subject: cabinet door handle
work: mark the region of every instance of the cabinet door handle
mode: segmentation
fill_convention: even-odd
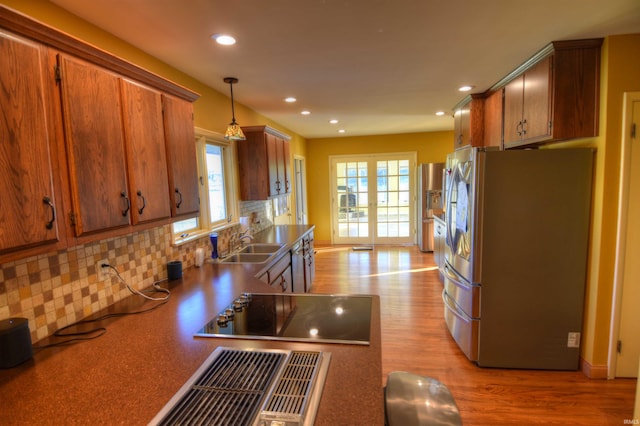
[[[523,121],[519,121],[519,122],[516,128],[516,132],[518,136],[522,136],[523,134],[522,130],[523,128]]]
[[[140,215],[142,214],[144,209],[146,206],[146,200],[144,196],[142,194],[140,190],[138,190],[137,193],[138,196],[142,198],[142,200],[143,204],[141,208],[138,209],[138,211]]]
[[[180,206],[182,203],[183,202],[183,198],[181,193],[179,189],[180,188],[175,188],[175,193],[179,195],[179,201],[177,201],[176,206],[176,208],[180,208]]]
[[[121,196],[126,202],[126,206],[125,210],[122,211],[122,216],[127,216],[128,213],[130,209],[130,201],[125,192],[123,191],[121,192]]]
[[[46,229],[52,229],[53,227],[54,222],[56,219],[55,207],[50,198],[46,196],[43,199],[43,203],[48,205],[51,209],[52,215],[51,220],[46,223]]]
[[[527,121],[525,118],[522,123],[522,135],[526,135],[527,132],[526,127]]]

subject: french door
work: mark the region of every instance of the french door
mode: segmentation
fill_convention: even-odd
[[[331,186],[332,240],[333,244],[362,244],[366,245],[383,244],[411,244],[415,242],[416,223],[415,214],[415,183],[416,153],[398,153],[394,154],[375,154],[363,156],[334,156],[330,158],[332,182]]]

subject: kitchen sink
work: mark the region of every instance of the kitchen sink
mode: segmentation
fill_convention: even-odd
[[[227,257],[222,260],[223,263],[262,263],[267,261],[272,255],[272,253],[252,253],[238,252],[240,253],[235,253]]]
[[[246,246],[239,251],[239,253],[261,254],[265,253],[274,253],[284,246],[281,244],[257,243],[254,243]]]

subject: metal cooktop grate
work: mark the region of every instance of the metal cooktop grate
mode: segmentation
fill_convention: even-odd
[[[166,425],[196,425],[200,424],[215,425],[245,425],[251,423],[281,363],[286,357],[286,353],[279,353],[231,350],[221,350],[218,355],[199,376],[195,382],[180,400],[162,420],[159,424]]]
[[[218,347],[189,380],[155,417],[150,424],[171,425],[250,425],[259,420],[285,421],[289,424],[312,424],[319,402],[330,359],[330,353],[274,350],[238,350]]]
[[[268,400],[262,413],[261,417],[266,416],[265,412],[294,415],[297,419],[297,423],[301,424],[305,411],[308,400],[307,396],[311,393],[312,389],[317,373],[321,354],[318,352],[293,352],[282,374]]]

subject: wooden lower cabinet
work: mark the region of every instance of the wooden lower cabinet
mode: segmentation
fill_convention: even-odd
[[[314,235],[313,231],[312,231],[303,237],[303,243],[302,248],[303,252],[304,272],[304,292],[309,292],[313,284],[315,277],[315,260],[314,239]]]
[[[286,292],[290,293],[293,292],[293,286],[291,262],[291,252],[287,252],[279,258],[269,269],[269,270],[259,277],[264,282],[277,289],[282,292]]]

